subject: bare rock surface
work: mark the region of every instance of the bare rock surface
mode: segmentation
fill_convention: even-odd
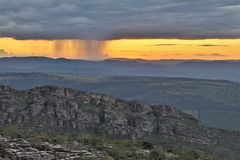
[[[94,149],[84,149],[77,150],[69,149],[61,145],[57,144],[52,144],[45,142],[38,144],[34,144],[27,141],[23,139],[18,138],[12,139],[14,138],[5,138],[1,136],[0,137],[0,159],[5,160],[58,160],[64,160],[85,159],[102,159],[104,155],[103,153]]]
[[[176,108],[167,106],[146,104],[138,101],[126,101],[114,98],[106,95],[86,92],[52,86],[45,86],[23,91],[14,90],[7,86],[0,86],[0,126],[3,127],[10,124],[16,124],[18,127],[27,129],[31,131],[51,132],[58,131],[78,133],[86,131],[96,132],[115,137],[129,137],[133,138],[152,137],[165,142],[172,141],[179,141],[207,146],[214,145],[220,145],[229,148],[234,151],[240,153],[240,146],[238,142],[240,141],[240,136],[239,132],[228,131],[209,128],[204,126],[196,119],[192,116],[183,112]],[[36,151],[36,153],[40,152],[42,153],[35,156],[43,156],[51,153],[43,151]],[[9,151],[13,154],[18,154],[14,147]],[[63,154],[74,155],[79,153],[64,152]],[[30,147],[28,152],[34,152],[35,148]]]

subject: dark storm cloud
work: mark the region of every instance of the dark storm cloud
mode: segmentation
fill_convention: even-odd
[[[199,1],[189,0],[182,1],[178,0],[146,0],[142,1],[138,0],[0,0],[0,36],[14,37],[18,39],[60,39],[69,38],[92,39],[110,39],[133,38],[184,38],[188,39],[211,38],[240,38],[240,0],[203,0]]]

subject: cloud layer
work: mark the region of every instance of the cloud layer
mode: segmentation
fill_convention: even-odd
[[[175,0],[87,0],[0,0],[0,36],[13,37],[20,39],[105,39],[140,38],[181,38],[192,39],[215,38],[240,38],[240,0],[200,0],[202,1],[188,0],[183,1]]]

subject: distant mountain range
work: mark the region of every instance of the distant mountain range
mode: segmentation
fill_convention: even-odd
[[[8,58],[0,58],[0,72],[33,72],[56,73],[73,73],[86,74],[109,75],[115,75],[138,76],[156,76],[179,77],[195,78],[212,79],[222,79],[236,81],[240,82],[240,61],[234,60],[213,61],[199,60],[153,60],[131,59],[108,59],[101,61],[74,60],[59,58],[61,59],[55,59],[44,57],[12,57]]]

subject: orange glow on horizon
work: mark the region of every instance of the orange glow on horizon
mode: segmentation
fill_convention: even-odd
[[[219,60],[224,59],[240,59],[240,39],[216,39],[194,40],[170,39],[128,39],[105,41],[102,42],[98,41],[70,40],[18,40],[11,38],[0,38],[0,56],[45,56],[54,58],[58,58],[62,57],[72,59],[93,59],[116,58],[126,58],[157,59],[207,59],[211,60],[215,59]],[[3,50],[8,54],[1,53]]]
[[[158,59],[240,59],[240,39],[217,39],[195,40],[191,40],[169,39],[145,39],[143,40],[120,40],[112,41],[107,45],[108,49],[111,54],[111,57],[116,57],[138,58],[151,60]]]

